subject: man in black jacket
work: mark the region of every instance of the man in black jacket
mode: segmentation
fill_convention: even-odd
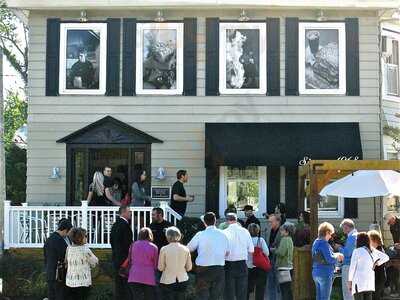
[[[133,240],[133,234],[129,222],[131,218],[131,212],[129,206],[121,206],[119,209],[119,216],[116,221],[113,225],[111,231],[112,262],[113,262],[115,280],[114,295],[115,300],[125,300],[131,299],[131,297],[128,286],[127,279],[119,276],[119,270],[121,265],[125,260],[128,256],[130,246]]]
[[[57,231],[51,234],[50,236],[46,241],[44,247],[44,256],[45,264],[46,276],[48,287],[48,300],[64,300],[66,297],[66,291],[65,282],[60,282],[56,280],[56,271],[58,262],[64,262],[65,258],[66,249],[68,245],[66,241],[68,233],[72,227],[71,221],[64,219],[59,222]]]

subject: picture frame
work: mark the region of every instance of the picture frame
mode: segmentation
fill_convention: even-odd
[[[346,35],[344,22],[299,22],[299,93],[307,95],[315,94],[342,95],[346,95]]]
[[[59,95],[104,95],[106,91],[107,46],[107,23],[60,23],[60,44],[59,67]]]
[[[239,22],[227,22],[219,24],[219,90],[220,94],[234,95],[241,94],[265,95],[267,91],[267,47],[266,22],[251,22],[247,23]]]
[[[183,85],[184,35],[184,28],[183,23],[138,23],[136,34],[136,80],[135,84],[136,90],[136,94],[141,95],[183,95]]]

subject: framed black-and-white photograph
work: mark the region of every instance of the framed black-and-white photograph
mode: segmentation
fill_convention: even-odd
[[[267,70],[266,47],[266,23],[258,23],[220,23],[219,42],[219,90],[220,94],[266,94],[267,87],[266,68]]]
[[[182,95],[183,91],[183,43],[184,39],[183,30],[183,23],[138,23],[136,35],[136,58],[137,62],[136,67],[136,94]]]
[[[299,90],[300,94],[346,94],[346,47],[345,24],[340,22],[334,23],[326,23],[318,22],[306,23],[299,22]]]
[[[60,33],[59,90],[60,94],[105,94],[106,88],[106,63],[107,43],[107,23],[62,23],[60,26]]]

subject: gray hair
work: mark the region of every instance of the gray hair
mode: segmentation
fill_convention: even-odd
[[[344,219],[340,224],[341,229],[344,225],[345,225],[351,228],[352,229],[356,228],[355,227],[355,224],[353,220],[349,219]]]
[[[228,221],[235,222],[237,221],[237,215],[234,213],[228,213],[226,216],[226,220]]]
[[[165,236],[166,234],[166,238],[169,243],[178,242],[181,240],[182,235],[180,231],[177,227],[173,226],[166,229],[166,231]]]

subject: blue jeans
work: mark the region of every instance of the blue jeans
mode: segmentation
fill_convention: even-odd
[[[329,276],[314,276],[313,274],[313,279],[315,283],[316,287],[316,300],[330,300],[330,298],[332,290],[333,279],[333,275]]]

